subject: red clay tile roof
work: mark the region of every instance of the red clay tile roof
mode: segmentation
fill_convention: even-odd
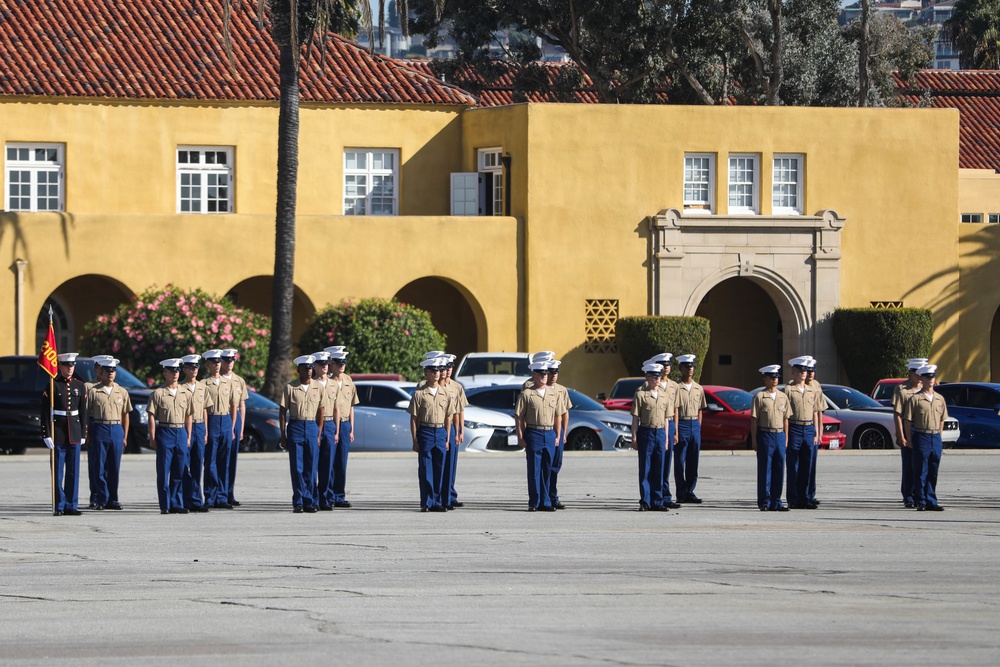
[[[1000,170],[1000,71],[965,71],[925,70],[918,73],[905,85],[897,77],[896,82],[900,98],[912,104],[920,103],[925,93],[929,94],[930,106],[934,108],[954,108],[960,111],[960,130],[959,167],[964,168]]]
[[[156,99],[267,101],[278,100],[277,48],[266,29],[256,27],[255,2],[245,2],[233,13],[232,37],[236,74],[231,71],[222,43],[222,0],[0,0],[0,95]],[[318,46],[302,62],[300,93],[302,102],[378,104],[421,104],[475,106],[477,100],[469,93],[388,58],[369,54],[364,48],[338,36],[327,37],[325,61],[321,63]]]
[[[475,91],[481,107],[489,107],[507,105],[522,101],[537,103],[557,102],[578,103],[599,103],[599,97],[589,76],[581,72],[582,80],[581,85],[575,90],[563,92],[551,91],[526,91],[515,100],[515,83],[516,73],[512,68],[494,80],[488,80],[479,73],[470,68],[456,73],[452,82],[457,86]],[[547,63],[538,63],[546,75],[550,86],[556,83],[560,69],[571,65],[564,63]],[[430,60],[403,60],[409,67],[423,72],[431,76],[437,76]],[[666,91],[657,91],[657,102],[667,104]],[[502,63],[498,61],[496,66],[501,67]]]

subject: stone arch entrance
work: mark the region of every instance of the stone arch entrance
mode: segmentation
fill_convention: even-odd
[[[233,286],[225,295],[234,303],[239,306],[270,317],[272,310],[273,276],[256,276],[244,280]],[[316,309],[310,298],[295,284],[292,308],[292,336],[293,356],[302,352],[311,353],[316,350],[302,351],[298,349],[298,341],[305,330],[309,321],[315,313]]]
[[[840,233],[845,221],[832,210],[821,211],[817,216],[744,216],[684,215],[676,209],[666,209],[653,217],[650,254],[650,288],[652,313],[660,315],[695,315],[711,291],[724,282],[734,278],[746,279],[765,293],[777,311],[781,326],[781,349],[773,352],[782,357],[762,363],[783,363],[793,356],[810,353],[818,358],[817,374],[823,378],[837,378],[838,362],[829,319],[840,300]],[[725,287],[724,292],[740,287]]]
[[[424,277],[410,282],[399,290],[394,296],[398,300],[418,307],[430,313],[433,324],[447,339],[447,351],[460,357],[464,354],[482,349],[485,345],[486,337],[485,317],[477,301],[467,289],[455,282],[441,277]]]
[[[49,295],[39,312],[36,320],[35,341],[35,350],[40,348],[48,329],[49,315],[49,305],[53,305],[53,322],[57,338],[57,349],[61,351],[76,351],[85,325],[100,315],[109,313],[135,296],[131,289],[114,279],[101,275],[89,274],[73,278],[63,283]]]

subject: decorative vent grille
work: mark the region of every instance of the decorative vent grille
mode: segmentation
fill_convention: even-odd
[[[587,299],[585,303],[585,353],[618,353],[615,331],[619,308],[619,301],[615,299]]]
[[[898,309],[903,308],[903,301],[871,301],[870,304],[872,308],[879,309]]]

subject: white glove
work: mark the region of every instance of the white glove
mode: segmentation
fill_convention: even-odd
[[[50,449],[54,449],[54,444],[53,440],[49,437],[44,437],[43,440],[44,444]]]
[[[81,446],[85,444],[86,444],[86,438],[81,438],[80,444]]]

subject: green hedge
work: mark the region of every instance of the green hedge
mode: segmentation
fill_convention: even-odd
[[[368,298],[354,301],[347,299],[334,306],[329,305],[315,314],[299,341],[299,348],[303,354],[310,354],[334,345],[343,345],[348,349],[347,373],[399,373],[411,381],[422,379],[423,373],[419,363],[427,350],[445,350],[445,337],[435,329],[427,312],[395,300]]]
[[[659,316],[619,317],[616,327],[616,337],[621,357],[630,375],[642,375],[642,364],[646,359],[663,352],[671,352],[675,357],[684,354],[695,354],[698,360],[694,376],[696,381],[700,379],[703,363],[708,350],[710,338],[710,321],[701,317]],[[678,366],[674,362],[670,377],[676,381],[679,377]]]
[[[930,310],[914,308],[890,309],[855,308],[835,310],[832,318],[833,333],[840,359],[852,386],[867,394],[881,378],[907,377],[906,363],[907,359],[917,357],[929,357],[932,343],[933,329],[933,318]]]

